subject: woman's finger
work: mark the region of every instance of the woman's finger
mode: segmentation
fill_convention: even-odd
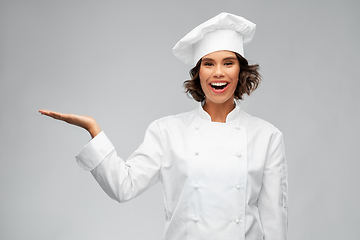
[[[50,116],[48,115],[61,114],[53,111],[50,111],[45,109],[41,109],[41,110],[38,111],[43,115],[47,115]]]
[[[41,109],[40,111],[39,109],[39,113],[41,113],[43,115],[47,115],[50,111],[45,109]]]
[[[65,120],[67,119],[63,117],[66,115],[60,113],[52,112],[50,112],[50,116],[56,119],[61,120]]]
[[[70,114],[65,114],[52,111],[46,110],[39,110],[39,112],[43,115],[45,115],[53,118],[59,120],[67,121],[68,122],[70,118]]]
[[[61,116],[61,113],[59,113],[47,110],[39,110],[39,112],[43,115],[49,116],[55,118],[57,118]]]

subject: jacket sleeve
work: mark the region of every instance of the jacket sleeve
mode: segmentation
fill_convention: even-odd
[[[273,138],[270,144],[265,165],[262,185],[258,202],[258,206],[261,220],[265,236],[265,240],[287,240],[287,217],[288,195],[288,189],[287,168],[283,138],[281,133],[279,131]]]
[[[157,123],[153,122],[147,129],[143,143],[140,146],[129,158],[126,162],[119,158],[114,147],[103,131],[86,144],[83,148],[75,157],[79,165],[86,170],[90,171],[103,190],[112,198],[120,202],[127,201],[137,196],[159,181],[163,155],[163,140]]]

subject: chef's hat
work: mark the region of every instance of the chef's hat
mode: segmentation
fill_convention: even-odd
[[[243,46],[251,41],[254,35],[256,25],[244,18],[230,13],[220,13],[220,14],[199,25],[182,38],[173,48],[173,54],[178,58],[185,63],[194,65],[204,56],[212,52],[223,50],[232,51],[244,56]]]

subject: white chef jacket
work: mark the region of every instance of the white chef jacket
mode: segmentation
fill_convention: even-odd
[[[103,131],[95,137],[76,155],[77,163],[83,168],[90,171],[103,189],[110,197],[120,202],[134,198],[159,181],[163,184],[166,219],[164,240],[286,240],[287,232],[287,170],[282,133],[270,123],[245,113],[238,105],[227,116],[226,123],[212,122],[208,113],[204,111],[201,104],[197,110],[159,119],[151,123],[146,132],[144,141],[126,162],[119,158],[113,145]]]

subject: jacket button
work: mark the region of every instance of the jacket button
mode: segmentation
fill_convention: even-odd
[[[194,222],[198,222],[198,218],[196,217],[194,217],[193,220]]]
[[[197,151],[196,150],[195,155],[199,155],[199,152]]]
[[[234,223],[235,222],[236,224],[240,224],[238,223],[243,222],[239,219],[235,219]]]
[[[198,130],[199,130],[199,126],[195,126],[195,129]]]
[[[241,157],[241,153],[239,152],[237,152],[236,155],[237,157]]]
[[[235,188],[239,190],[241,187],[238,183],[235,187],[237,187]]]
[[[196,185],[198,184],[194,185],[195,189],[198,189],[198,185]]]
[[[236,130],[240,130],[240,127],[238,126],[235,127]]]

